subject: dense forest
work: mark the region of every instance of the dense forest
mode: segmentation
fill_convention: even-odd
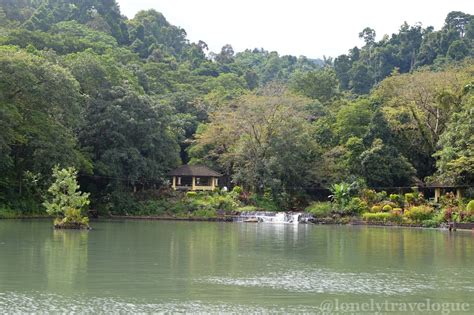
[[[0,205],[19,211],[42,212],[42,197],[50,182],[54,165],[77,168],[82,189],[91,194],[92,206],[112,205],[141,192],[153,193],[170,184],[166,174],[181,163],[206,164],[226,175],[231,185],[239,185],[251,193],[290,197],[307,193],[314,187],[326,187],[344,181],[360,181],[373,188],[409,186],[423,181],[474,186],[474,16],[461,12],[449,12],[441,29],[403,23],[397,32],[376,41],[376,31],[368,27],[356,34],[365,41],[365,46],[350,48],[347,54],[323,60],[281,55],[259,48],[236,53],[230,45],[223,46],[220,52],[209,52],[205,42],[189,42],[184,29],[170,24],[162,14],[154,10],[140,11],[131,20],[123,16],[115,0],[0,0]]]

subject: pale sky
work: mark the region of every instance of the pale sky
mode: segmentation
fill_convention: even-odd
[[[282,55],[289,54],[297,56],[303,55],[313,58],[328,56],[337,57],[356,45],[360,46],[362,42],[358,37],[358,33],[367,26],[376,29],[377,39],[381,39],[384,34],[390,35],[398,30],[400,25],[406,20],[410,25],[420,22],[425,26],[433,26],[437,29],[441,28],[448,13],[452,11],[461,11],[474,15],[474,0],[328,0],[322,1],[312,0],[191,0],[117,0],[123,13],[131,19],[137,11],[152,8],[162,13],[171,24],[185,28],[189,41],[196,42],[201,39],[207,43],[211,51],[218,52],[223,45],[231,44],[236,52],[251,48],[263,48],[270,51],[276,50]]]

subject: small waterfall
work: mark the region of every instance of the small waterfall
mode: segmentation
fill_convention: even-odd
[[[279,212],[257,211],[245,211],[247,212],[242,212],[236,221],[243,222],[251,222],[255,223],[259,222],[268,223],[286,223],[297,224],[301,222],[306,224],[313,217],[306,213]]]

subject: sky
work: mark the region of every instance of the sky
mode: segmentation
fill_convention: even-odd
[[[364,43],[358,38],[358,33],[367,26],[375,29],[378,41],[385,34],[395,33],[404,21],[412,25],[420,21],[423,26],[434,26],[436,30],[442,27],[447,14],[452,11],[461,11],[474,15],[474,0],[327,0],[323,1],[313,0],[196,0],[117,0],[123,14],[132,19],[138,10],[154,9],[162,13],[171,24],[184,28],[190,41],[195,42],[202,40],[208,44],[210,51],[219,52],[222,46],[230,43],[236,52],[247,49],[262,48],[271,51],[277,51],[282,55],[304,55],[311,58],[334,57],[345,53],[354,46],[360,46]]]

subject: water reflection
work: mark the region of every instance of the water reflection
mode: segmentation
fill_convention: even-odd
[[[438,301],[472,301],[474,290],[474,270],[471,265],[474,258],[474,239],[471,233],[449,233],[436,230],[278,224],[117,221],[109,222],[95,222],[92,232],[68,231],[53,231],[49,222],[0,222],[0,307],[15,310],[15,305],[32,305],[32,309],[41,309],[50,302],[57,311],[82,311],[92,313],[111,310],[130,312],[162,310],[191,311],[201,310],[246,312],[272,310],[300,310],[308,313],[323,300],[336,297],[343,301],[356,301],[376,296],[398,300],[417,300],[428,297]]]
[[[73,292],[76,286],[80,286],[87,272],[88,258],[88,243],[89,231],[61,230],[53,230],[51,238],[45,239],[43,248],[48,287],[52,292]]]

